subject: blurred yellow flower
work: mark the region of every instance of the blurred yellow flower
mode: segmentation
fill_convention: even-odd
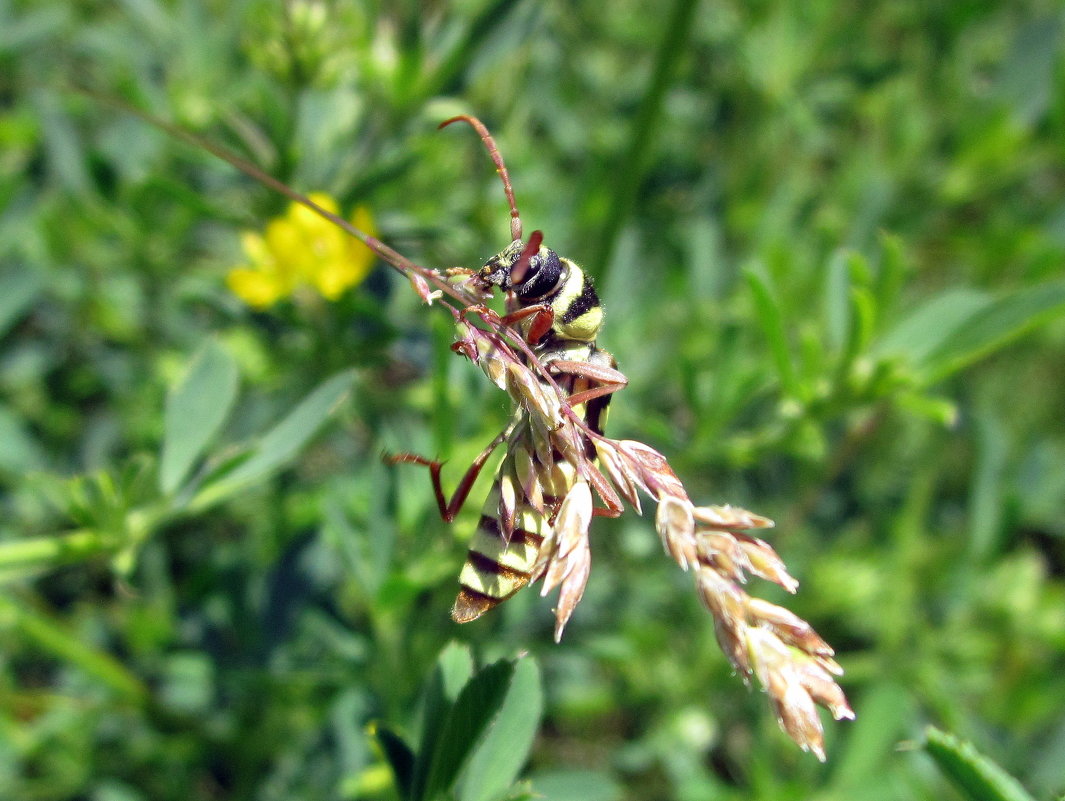
[[[362,281],[372,265],[375,256],[368,247],[304,206],[293,202],[284,215],[274,219],[268,224],[264,235],[249,231],[242,234],[242,247],[249,262],[231,269],[226,278],[228,287],[248,305],[258,309],[265,309],[281,299],[289,296],[300,286],[311,285],[327,300],[336,300],[346,290]],[[372,217],[366,208],[359,206],[354,212],[352,224],[371,235],[375,234]],[[318,205],[335,214],[339,213],[337,203],[325,193],[312,193],[309,197]]]

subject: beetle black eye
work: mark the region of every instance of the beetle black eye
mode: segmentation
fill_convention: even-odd
[[[516,291],[521,301],[530,302],[539,300],[550,294],[559,285],[564,269],[562,262],[554,251],[546,250],[535,255],[530,259],[528,268],[521,283],[516,287]]]

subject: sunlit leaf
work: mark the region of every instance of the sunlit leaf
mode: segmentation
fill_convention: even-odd
[[[248,457],[230,472],[219,479],[212,487],[204,488],[202,504],[215,497],[227,494],[237,488],[262,479],[292,459],[320,429],[348,395],[354,380],[354,372],[349,370],[334,376],[323,383],[302,401],[282,420],[262,436]]]
[[[44,452],[23,421],[5,405],[0,402],[0,444],[0,471],[8,471],[20,473],[41,468],[45,462]]]
[[[755,308],[763,334],[767,338],[780,379],[786,391],[790,394],[795,394],[797,388],[790,350],[786,338],[781,311],[763,275],[757,269],[747,269],[744,274],[751,289],[755,303]]]
[[[185,478],[197,458],[201,455],[228,417],[236,397],[238,382],[238,370],[229,352],[214,340],[209,340],[194,357],[185,377],[168,395],[164,420],[164,438],[160,460],[159,481],[161,490],[168,494],[177,489]]]
[[[1062,49],[1062,19],[1060,14],[1052,13],[1037,19],[1032,19],[1018,30],[1011,51],[1002,67],[996,88],[999,94],[1012,108],[1014,117],[1023,124],[1030,125],[1037,121],[1045,112],[1055,90],[1054,71]]]
[[[952,330],[927,357],[929,371],[934,379],[939,379],[957,371],[1057,316],[1065,314],[1065,281],[1050,282],[1016,291],[973,310],[963,322]]]
[[[884,356],[902,356],[911,365],[920,366],[929,360],[931,354],[960,326],[991,302],[986,293],[968,288],[960,288],[946,291],[935,296],[909,313],[874,346],[874,353]]]
[[[36,270],[24,268],[18,268],[0,273],[0,338],[27,312],[43,286],[43,280]]]
[[[392,770],[402,798],[410,798],[415,765],[415,756],[405,741],[396,733],[386,727],[378,725],[375,729],[374,733]]]
[[[837,250],[829,261],[825,281],[824,298],[825,327],[829,347],[834,353],[843,350],[851,329],[851,317],[852,311],[850,302],[851,288],[851,279],[849,265],[849,255],[846,251]]]
[[[926,731],[925,749],[959,792],[972,801],[1034,801],[1018,781],[991,760],[977,751],[971,744],[930,726]]]
[[[543,703],[543,694],[538,666],[532,658],[525,658],[518,661],[498,714],[471,757],[461,779],[457,794],[460,801],[491,801],[500,797],[513,784],[526,761],[539,725]]]
[[[624,791],[612,774],[604,770],[595,771],[574,769],[554,771],[536,774],[532,777],[532,785],[541,797],[553,801],[616,801],[626,796]]]
[[[473,674],[474,664],[468,647],[452,642],[442,651],[424,692],[422,703],[422,734],[418,750],[418,758],[412,782],[411,799],[427,798],[427,788],[434,757],[441,739],[444,735],[447,720],[451,713],[455,702]]]
[[[423,751],[419,753],[419,760],[429,765],[423,794],[414,797],[427,801],[437,797],[450,789],[491,722],[500,713],[500,707],[507,693],[515,668],[514,661],[501,660],[478,671],[466,685],[452,706],[431,752]]]

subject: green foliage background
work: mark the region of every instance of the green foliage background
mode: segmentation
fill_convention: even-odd
[[[930,722],[974,742],[1043,799],[1065,793],[1065,319],[1065,73],[1061,3],[621,2],[290,3],[127,0],[119,4],[0,1],[0,796],[21,799],[391,798],[395,792],[366,724],[377,719],[402,732],[418,730],[418,692],[448,640],[467,641],[483,663],[529,650],[543,668],[544,712],[528,770],[532,788],[550,799],[876,799],[949,797],[945,781],[922,751],[902,749]],[[382,465],[382,450],[447,456],[449,483],[506,420],[506,402],[476,369],[449,354],[450,324],[383,267],[337,304],[303,297],[256,315],[224,289],[244,229],[260,230],[285,202],[224,164],[71,87],[112,94],[243,153],[301,191],[325,190],[374,210],[383,239],[421,264],[476,266],[507,243],[503,195],[479,141],[467,130],[434,131],[440,119],[469,111],[490,125],[509,164],[525,223],[596,276],[608,313],[603,341],[631,380],[612,406],[611,432],[665,451],[698,503],[738,503],[778,520],[771,539],[803,586],[787,603],[836,647],[857,722],[828,725],[828,765],[801,753],[779,732],[763,698],[731,676],[689,582],[662,554],[650,520],[595,521],[592,583],[560,646],[551,643],[550,601],[526,591],[480,622],[459,628],[446,617],[477,500],[451,529],[439,521],[424,472]],[[174,434],[163,413],[195,363],[218,429]],[[162,486],[156,478],[162,441],[187,444]]]

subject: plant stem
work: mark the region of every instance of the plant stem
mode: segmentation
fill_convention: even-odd
[[[112,656],[85,643],[77,633],[61,625],[44,613],[32,607],[29,602],[0,594],[0,621],[13,624],[28,638],[43,650],[59,660],[74,665],[100,681],[137,706],[143,707],[149,699],[149,692],[143,682]]]
[[[81,529],[61,535],[30,538],[0,543],[0,576],[37,568],[49,569],[62,565],[80,561],[116,550],[122,544],[115,537],[93,529]]]

